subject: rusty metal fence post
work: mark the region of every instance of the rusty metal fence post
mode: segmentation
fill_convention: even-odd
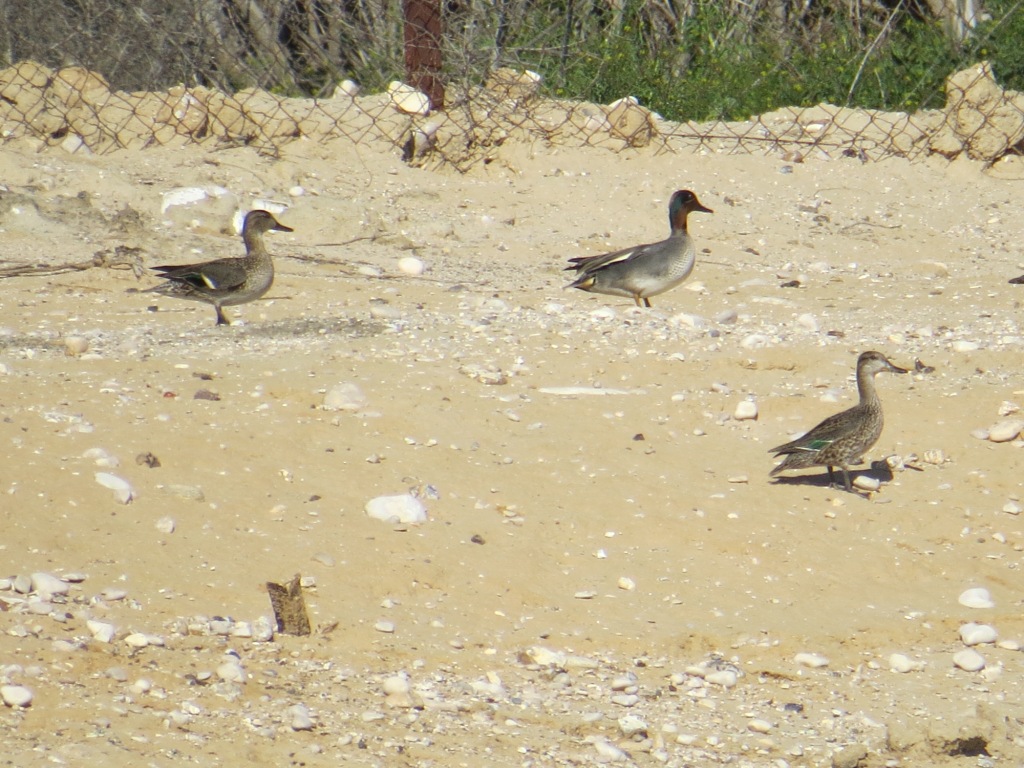
[[[442,37],[441,0],[403,0],[405,67],[408,84],[416,88],[428,96],[433,110],[443,110],[445,93],[441,77],[442,59],[441,43]]]

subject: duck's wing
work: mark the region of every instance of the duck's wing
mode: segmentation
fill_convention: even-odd
[[[848,410],[828,417],[799,438],[788,443],[773,448],[768,451],[776,455],[781,455],[806,451],[815,453],[819,452],[849,433],[851,425],[856,422],[857,406]]]
[[[211,291],[226,291],[235,289],[245,282],[247,274],[239,259],[232,258],[196,264],[156,266],[152,268],[163,278],[177,282],[185,283],[200,290]]]
[[[616,263],[634,260],[641,257],[653,247],[661,244],[659,243],[640,245],[600,255],[577,257],[568,259],[571,265],[565,268],[565,271],[577,271],[583,274],[592,273]]]

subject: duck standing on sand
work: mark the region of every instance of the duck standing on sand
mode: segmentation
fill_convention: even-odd
[[[827,466],[830,486],[834,486],[833,466],[842,469],[847,492],[853,492],[848,470],[849,466],[860,462],[862,455],[876,443],[882,431],[884,422],[881,403],[875,390],[874,377],[879,372],[908,373],[907,369],[897,367],[878,351],[867,351],[860,355],[857,362],[856,376],[860,403],[851,408],[826,419],[799,438],[769,450],[777,456],[784,455],[785,460],[769,473],[772,477],[784,471],[819,466]]]
[[[687,231],[687,215],[694,211],[714,213],[701,204],[694,193],[688,190],[679,190],[672,195],[669,205],[670,236],[661,242],[636,246],[606,254],[568,259],[572,263],[565,271],[575,270],[578,274],[575,280],[565,287],[609,295],[632,297],[637,306],[651,307],[650,297],[666,292],[685,281],[691,273],[695,262],[695,247]]]
[[[242,233],[246,249],[245,257],[224,258],[198,264],[157,266],[153,268],[166,282],[146,290],[170,297],[209,303],[216,309],[216,325],[231,324],[221,308],[250,302],[260,298],[271,288],[274,277],[273,259],[264,245],[263,234],[270,230],[289,232],[294,230],[278,222],[271,213],[264,210],[253,210],[245,216]]]

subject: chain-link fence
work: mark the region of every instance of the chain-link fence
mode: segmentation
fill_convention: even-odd
[[[668,151],[701,148],[722,152],[775,151],[797,161],[811,152],[844,153],[867,159],[889,156],[918,157],[931,153],[993,161],[1024,147],[1024,95],[1002,88],[984,61],[947,77],[944,105],[910,114],[826,105],[778,109],[744,121],[668,121],[624,94],[609,105],[570,100],[521,63],[539,61],[556,79],[582,51],[581,26],[624,5],[586,0],[551,3],[550,25],[517,26],[516,47],[510,45],[512,17],[531,4],[523,0],[488,3],[421,0],[381,2],[292,2],[284,0],[185,0],[181,2],[96,0],[52,4],[29,0],[7,0],[0,8],[0,58],[12,63],[0,71],[0,141],[25,139],[70,150],[103,153],[120,149],[188,144],[247,145],[272,154],[297,137],[374,144],[399,153],[411,164],[453,167],[460,171],[497,159],[507,141],[566,146],[592,145],[615,150],[649,146]],[[683,12],[669,2],[642,4],[652,15],[648,26],[680,24]]]

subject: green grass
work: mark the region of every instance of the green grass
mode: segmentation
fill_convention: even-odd
[[[672,120],[744,119],[785,106],[805,107],[824,102],[840,105],[903,111],[940,107],[945,103],[944,82],[949,74],[985,58],[992,61],[1001,83],[1008,87],[1024,88],[1024,10],[1024,0],[994,0],[987,4],[993,19],[981,24],[960,48],[953,44],[938,21],[916,17],[905,11],[894,17],[883,36],[878,22],[872,30],[857,29],[847,18],[833,16],[817,30],[798,30],[785,35],[771,29],[771,20],[742,21],[722,14],[715,3],[700,4],[696,15],[688,21],[680,44],[674,47],[659,45],[652,29],[645,28],[639,2],[628,2],[621,29],[598,40],[592,36],[565,61],[550,57],[530,63],[543,74],[551,94],[603,103],[631,94],[647,107]]]

